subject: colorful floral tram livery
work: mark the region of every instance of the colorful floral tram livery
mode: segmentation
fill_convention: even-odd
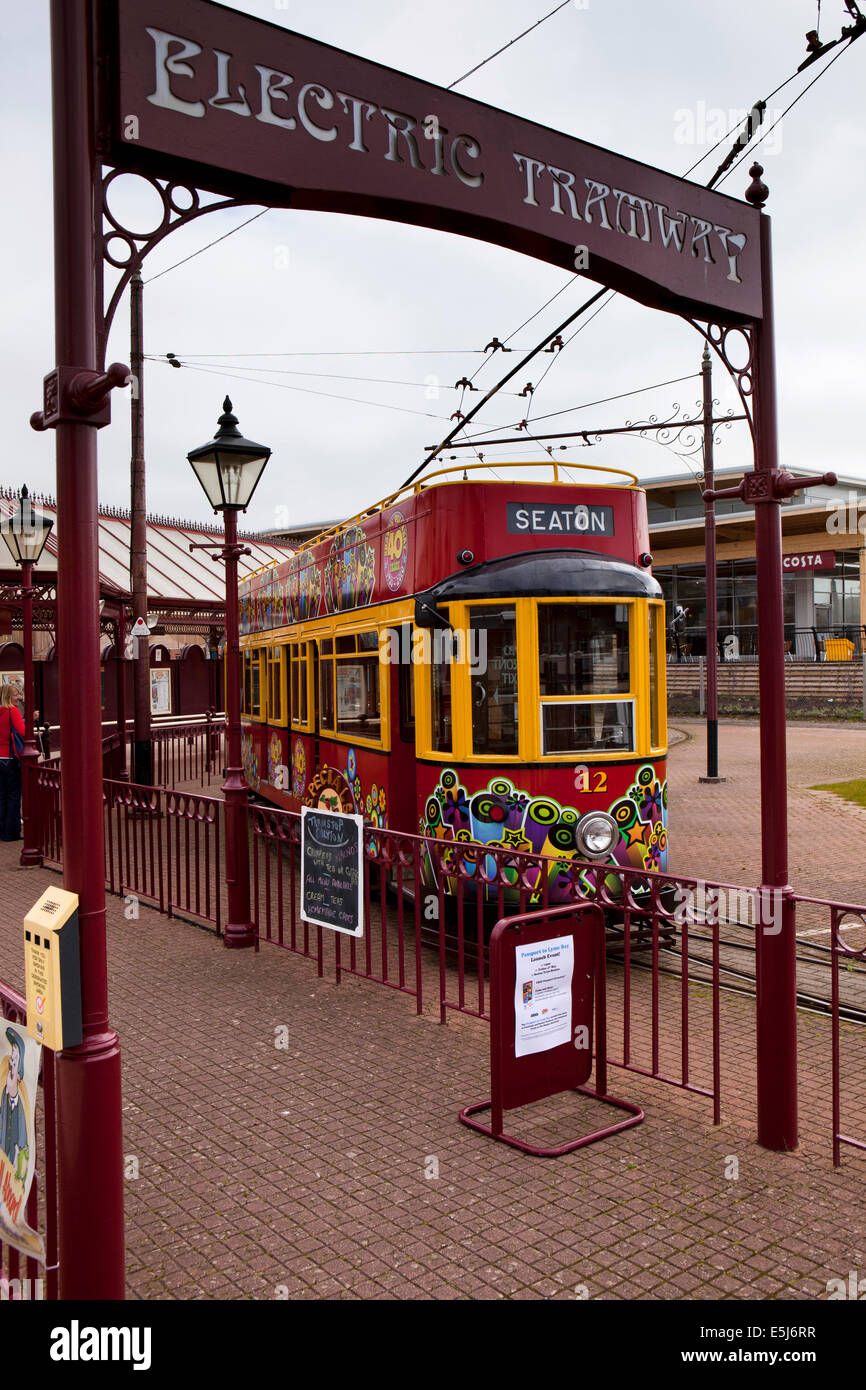
[[[634,480],[607,486],[560,482],[553,464],[554,481],[510,481],[527,464],[496,465],[509,481],[473,481],[472,466],[435,475],[303,545],[287,562],[252,574],[241,586],[244,766],[250,787],[260,796],[290,809],[303,803],[362,814],[371,825],[414,832],[448,843],[481,845],[553,856],[547,892],[554,902],[563,894],[562,872],[575,860],[654,872],[667,868],[666,713],[663,599],[651,574],[645,496]],[[429,884],[449,856],[426,855]]]

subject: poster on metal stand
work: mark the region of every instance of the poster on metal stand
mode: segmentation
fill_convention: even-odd
[[[465,1125],[533,1156],[553,1157],[576,1149],[642,1122],[643,1112],[638,1105],[608,1094],[607,1085],[605,933],[604,914],[601,908],[590,903],[558,906],[498,921],[490,937],[491,1099],[465,1107],[458,1116]],[[504,1132],[504,1113],[570,1090],[627,1112],[629,1116],[573,1141],[550,1147],[535,1146]],[[472,1117],[488,1108],[492,1113],[489,1127]],[[595,1032],[595,1086],[587,1086],[593,1067],[593,1037]]]

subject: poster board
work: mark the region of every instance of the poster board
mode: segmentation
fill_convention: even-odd
[[[302,806],[301,837],[301,918],[309,923],[358,938],[364,935],[364,899],[363,820],[361,816]]]
[[[151,669],[150,674],[151,704],[151,715],[165,715],[171,713],[171,669]]]

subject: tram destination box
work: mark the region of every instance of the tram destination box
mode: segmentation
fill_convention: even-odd
[[[309,923],[357,937],[363,936],[363,817],[303,806],[301,828],[301,917]]]

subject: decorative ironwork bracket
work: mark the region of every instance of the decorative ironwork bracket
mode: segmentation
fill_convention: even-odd
[[[688,321],[701,335],[707,344],[715,353],[732,379],[738,393],[748,424],[754,447],[756,448],[756,431],[753,408],[754,394],[754,364],[755,328],[754,324],[724,325],[709,322],[705,325],[689,317]],[[735,347],[738,343],[741,352],[736,353]]]
[[[38,432],[65,423],[86,423],[100,428],[110,423],[110,393],[112,389],[129,385],[131,381],[130,367],[120,363],[113,363],[104,373],[71,367],[58,367],[44,378],[43,397],[43,410],[33,413],[30,418],[31,427]]]
[[[747,474],[738,486],[721,489],[707,489],[702,494],[704,501],[708,502],[723,499],[738,498],[751,506],[787,499],[796,492],[814,486],[835,486],[838,480],[836,473],[830,472],[820,475],[808,475],[798,476],[785,472],[757,472]]]
[[[100,358],[103,362],[108,338],[118,305],[132,276],[140,271],[145,258],[173,231],[210,212],[236,207],[257,206],[239,198],[217,198],[211,203],[202,204],[200,191],[187,185],[121,169],[110,169],[103,172],[97,192],[97,204],[102,212],[100,272],[104,262],[120,272],[102,321],[98,326]],[[149,231],[137,231],[125,225],[110,207],[111,192],[116,179],[122,176],[127,179],[136,178],[156,192],[162,205],[162,215]]]

